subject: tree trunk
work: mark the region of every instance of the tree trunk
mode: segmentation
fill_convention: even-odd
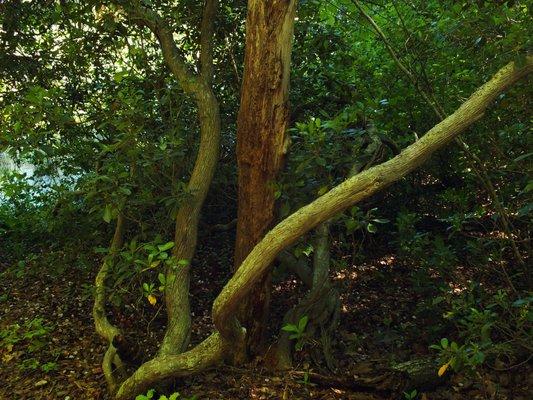
[[[165,61],[169,69],[178,81],[183,91],[194,99],[197,106],[200,125],[200,142],[197,157],[187,187],[188,197],[177,212],[173,254],[179,260],[192,260],[196,247],[200,213],[214,174],[218,160],[220,141],[220,115],[219,106],[211,85],[213,74],[212,40],[218,0],[206,0],[203,10],[200,32],[199,74],[191,71],[175,42],[171,25],[150,8],[139,3],[122,0],[115,0],[116,4],[121,6],[131,20],[143,27],[148,27],[157,38]],[[189,345],[191,322],[189,299],[189,266],[178,265],[173,268],[167,268],[166,275],[165,298],[167,310],[168,326],[159,353],[161,355],[175,355],[184,352]]]
[[[282,164],[286,145],[286,132],[289,120],[288,94],[290,73],[290,63],[296,0],[276,0],[272,1],[252,0],[248,2],[244,71],[240,106],[237,125],[238,198],[238,217],[234,264],[236,269],[271,227],[275,216],[275,200],[273,184]],[[266,274],[251,292],[239,313],[239,318],[248,329],[248,340],[247,347],[250,352],[257,353],[264,338],[265,324],[268,316],[270,289],[270,274]]]
[[[281,257],[291,270],[301,270],[307,268],[306,272],[300,274],[306,277],[304,283],[310,275],[310,281],[306,283],[310,290],[303,299],[284,316],[283,325],[288,324],[298,325],[300,319],[305,316],[309,317],[305,331],[308,341],[313,342],[320,345],[312,347],[311,354],[313,358],[319,364],[323,359],[330,370],[334,370],[334,361],[331,349],[331,338],[338,325],[340,313],[340,300],[338,291],[334,288],[329,278],[330,268],[330,242],[329,238],[331,221],[326,221],[317,226],[315,230],[313,264],[312,269],[304,265],[299,265],[301,261],[291,254],[287,254]],[[278,341],[273,351],[272,367],[279,369],[292,369],[292,343],[289,332],[282,330]]]

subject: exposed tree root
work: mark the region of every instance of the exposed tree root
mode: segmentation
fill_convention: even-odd
[[[122,384],[116,395],[116,399],[124,400],[128,400],[147,390],[153,385],[168,378],[174,378],[192,375],[198,373],[223,361],[227,352],[225,349],[231,349],[230,345],[225,346],[221,336],[217,333],[214,333],[201,343],[192,349],[184,353],[177,355],[160,355],[142,365],[127,379]]]

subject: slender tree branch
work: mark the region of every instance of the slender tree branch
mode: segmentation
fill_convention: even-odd
[[[106,281],[114,258],[122,246],[124,225],[124,218],[122,212],[118,217],[113,238],[111,242],[108,256],[106,256],[100,269],[95,279],[95,298],[92,312],[96,331],[101,337],[109,343],[109,346],[104,357],[102,368],[111,393],[115,391],[117,383],[114,374],[115,366],[121,369],[122,363],[113,344],[114,337],[120,334],[120,330],[109,321],[107,317],[105,308],[106,298]]]
[[[171,71],[178,80],[183,90],[188,93],[192,94],[197,92],[199,83],[197,75],[190,71],[185,60],[175,42],[173,36],[173,31],[169,28],[169,24],[160,17],[157,13],[142,5],[137,1],[116,0],[115,3],[123,8],[129,18],[138,25],[147,27],[152,31],[159,41],[162,52],[167,65]]]
[[[501,227],[510,241],[514,256],[519,264],[523,266],[525,265],[515,241],[512,236],[512,226],[505,210],[499,198],[493,185],[487,170],[480,159],[471,151],[462,138],[458,137],[453,140],[463,149],[469,159],[469,163],[490,197],[494,206],[500,217],[501,223]],[[354,4],[372,26],[385,45],[389,53],[400,69],[408,78],[412,83],[428,105],[432,108],[437,117],[442,120],[448,116],[440,103],[431,92],[425,90],[419,82],[415,75],[401,61],[393,47],[379,26],[373,19],[364,9],[358,0],[352,0]],[[513,291],[516,291],[505,268],[503,268],[504,275],[508,284]]]
[[[220,117],[219,106],[210,84],[213,75],[212,60],[212,40],[214,28],[214,21],[218,0],[206,0],[201,25],[201,56],[201,74],[196,74],[190,71],[175,42],[170,25],[155,12],[136,1],[116,0],[115,3],[120,5],[132,21],[139,25],[148,27],[158,39],[166,64],[179,82],[183,90],[194,97],[197,106],[200,123],[200,142],[197,157],[186,190],[192,195],[179,209],[176,218],[173,255],[180,260],[192,260],[196,247],[199,215],[213,177],[218,159],[220,143]],[[191,322],[189,300],[189,266],[182,266],[178,268],[169,268],[166,273],[165,299],[167,308],[168,326],[159,352],[160,356],[179,354],[187,348],[189,342]]]
[[[206,0],[203,12],[201,25],[200,40],[201,51],[200,49],[200,73],[206,83],[211,83],[213,75],[213,45],[214,25],[218,4],[218,0]]]
[[[423,89],[414,75],[410,71],[403,63],[400,59],[397,54],[390,42],[381,29],[369,14],[363,8],[358,0],[352,0],[354,4],[380,37],[389,53],[403,73],[406,75],[413,84],[419,93],[424,99],[432,108],[441,121],[445,117]]]

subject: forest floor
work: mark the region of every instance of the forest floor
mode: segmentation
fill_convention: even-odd
[[[306,348],[296,357],[294,371],[279,373],[269,371],[261,360],[243,368],[221,367],[176,383],[184,399],[195,394],[199,400],[218,399],[408,399],[401,389],[393,393],[362,391],[350,387],[350,378],[358,373],[357,366],[422,359],[432,355],[429,346],[434,343],[427,319],[417,312],[424,295],[414,291],[407,267],[396,262],[394,256],[377,250],[373,261],[336,270],[333,277],[341,292],[342,312],[335,353],[338,364],[335,374],[326,372],[317,367],[309,372],[309,358]],[[0,400],[15,399],[107,399],[106,386],[100,364],[105,347],[93,329],[91,286],[97,266],[96,261],[93,270],[73,266],[59,273],[51,268],[6,269],[0,265],[0,331],[4,345],[0,347]],[[488,368],[480,369],[475,376],[445,374],[438,386],[426,392],[419,388],[416,399],[506,399],[524,400],[533,398],[533,376],[528,365],[518,369],[497,372]],[[231,255],[230,236],[223,247],[220,240],[205,244],[198,251],[199,262],[193,269],[191,296],[193,316],[193,344],[207,336],[212,329],[210,318],[211,303],[228,278]],[[153,349],[165,321],[159,305],[151,306],[145,301],[131,306],[116,319],[123,329],[135,332],[147,348]],[[285,279],[282,284],[276,284],[273,296],[273,310],[285,310],[296,302],[303,291],[295,280]],[[280,314],[272,318],[279,328]],[[313,372],[325,378],[314,380]]]

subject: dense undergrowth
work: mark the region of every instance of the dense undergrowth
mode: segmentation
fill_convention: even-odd
[[[218,167],[200,218],[198,250],[190,261],[173,256],[176,213],[192,196],[186,185],[198,149],[196,107],[168,71],[149,32],[129,25],[108,2],[56,2],[54,8],[39,2],[5,2],[0,5],[0,102],[0,223],[0,360],[0,398],[107,398],[100,359],[105,350],[94,333],[90,312],[95,293],[94,278],[108,253],[118,215],[125,217],[124,241],[114,258],[106,282],[107,317],[123,331],[131,348],[130,371],[155,354],[166,324],[165,293],[168,269],[191,266],[192,344],[200,342],[212,331],[211,304],[232,274],[237,210],[237,186],[235,121],[242,73],[245,11],[242,4],[222,0],[214,40],[215,73],[212,84],[221,105],[222,139]],[[435,154],[421,169],[329,221],[329,277],[339,297],[340,317],[332,332],[320,335],[305,312],[288,324],[284,315],[310,292],[299,277],[279,259],[274,267],[271,312],[264,354],[242,368],[227,366],[155,387],[140,398],[176,399],[291,398],[379,399],[526,399],[531,397],[533,297],[530,266],[532,201],[530,116],[531,100],[530,79],[500,95],[484,117],[469,129],[463,140]],[[499,67],[512,60],[521,66],[530,47],[530,6],[521,1],[388,1],[362,2],[369,21],[353,1],[301,1],[296,23],[291,80],[290,142],[282,173],[272,186],[280,220],[356,173],[392,158],[454,109]],[[154,7],[166,17],[181,16],[185,25],[175,27],[185,54],[194,59],[198,50],[195,30],[199,5],[185,0],[178,5],[159,1]],[[295,364],[287,374],[271,371],[270,350],[284,331],[289,334]],[[310,266],[317,251],[315,231],[300,238],[288,251],[297,262]],[[416,381],[406,372],[406,363],[418,363],[428,375]],[[380,384],[364,386],[356,378],[367,374]],[[18,167],[24,163],[32,164],[32,173],[23,173]],[[399,373],[391,378],[376,365]]]

